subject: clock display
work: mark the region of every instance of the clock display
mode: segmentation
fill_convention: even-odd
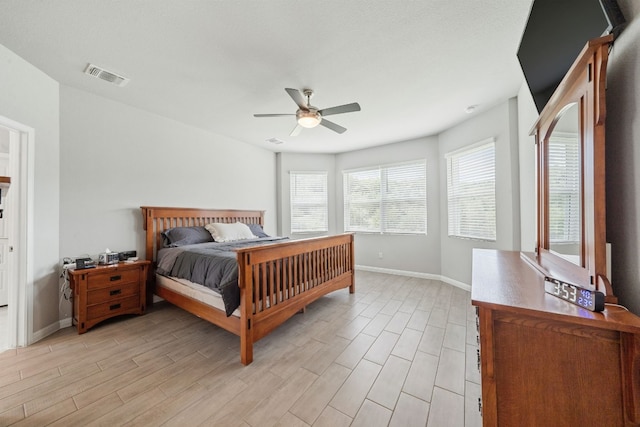
[[[548,293],[586,309],[592,311],[598,312],[604,310],[604,295],[602,292],[594,291],[576,286],[550,277],[545,277],[545,291]]]

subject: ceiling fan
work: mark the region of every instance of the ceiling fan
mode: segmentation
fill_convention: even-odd
[[[340,134],[344,133],[347,129],[324,118],[326,116],[351,112],[360,111],[361,109],[359,103],[352,103],[324,109],[319,109],[310,104],[310,100],[314,93],[312,89],[304,89],[301,93],[298,89],[286,88],[285,90],[297,105],[299,107],[295,114],[254,114],[254,117],[269,117],[296,116],[297,124],[290,134],[290,136],[295,136],[299,135],[303,128],[312,128],[321,125]]]

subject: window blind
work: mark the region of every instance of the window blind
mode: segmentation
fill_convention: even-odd
[[[290,198],[291,220],[291,233],[328,232],[328,197],[327,172],[290,172]]]
[[[343,172],[344,198],[344,231],[407,234],[427,234],[426,179],[426,160],[416,162],[377,166],[376,167]]]
[[[448,231],[448,236],[492,241],[496,241],[496,208],[495,185],[495,145],[494,140],[490,138],[489,142],[484,141],[467,148],[450,153],[445,156],[447,160]]]
[[[562,136],[555,132],[554,137],[550,138],[548,145],[549,197],[549,241],[556,243],[579,243],[581,231],[580,220],[581,216],[580,209],[581,204],[580,197],[581,191],[580,156],[579,141],[577,137],[569,134]]]

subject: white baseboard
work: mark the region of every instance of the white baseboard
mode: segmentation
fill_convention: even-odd
[[[471,291],[471,286],[465,283],[449,278],[445,276],[427,273],[416,272],[375,267],[356,265],[354,269],[358,270],[388,274],[435,280],[441,281],[469,292]]]
[[[71,318],[66,318],[51,324],[44,328],[34,332],[31,337],[29,344],[30,345],[45,338],[61,329],[72,326],[72,322]]]

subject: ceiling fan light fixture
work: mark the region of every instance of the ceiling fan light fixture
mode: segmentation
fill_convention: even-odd
[[[315,127],[320,124],[322,118],[320,114],[316,111],[312,110],[307,111],[299,110],[296,115],[297,117],[297,121],[299,125],[305,128],[311,128]]]

